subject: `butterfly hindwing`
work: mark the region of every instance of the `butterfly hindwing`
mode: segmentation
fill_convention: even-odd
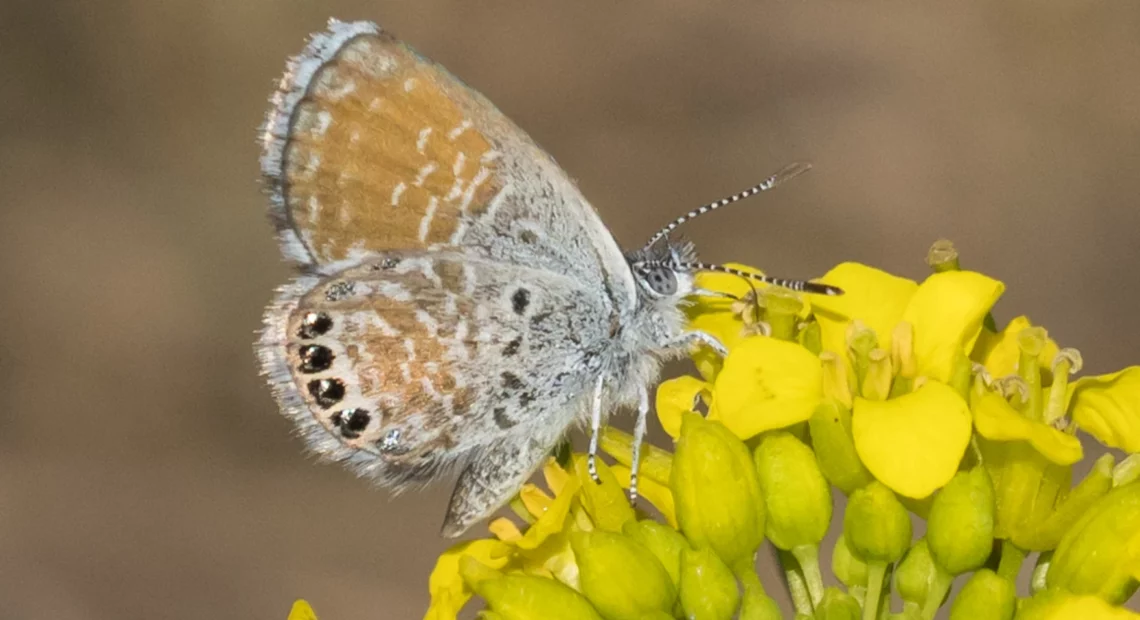
[[[551,445],[583,410],[579,401],[597,371],[607,339],[604,323],[590,318],[606,311],[599,297],[570,278],[520,266],[484,261],[450,252],[408,251],[379,254],[362,264],[325,276],[304,276],[282,290],[277,303],[269,308],[259,349],[265,374],[269,375],[281,407],[295,421],[311,447],[326,457],[350,463],[355,469],[390,487],[431,478],[441,468],[479,455],[501,438],[543,435]],[[502,475],[528,474],[534,461]]]

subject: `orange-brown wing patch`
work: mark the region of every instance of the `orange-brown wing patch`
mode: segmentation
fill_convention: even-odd
[[[415,249],[455,242],[466,217],[480,215],[501,186],[494,163],[498,154],[472,118],[468,117],[443,86],[452,78],[383,32],[341,32],[335,30],[325,38],[341,35],[345,41],[315,41],[287,75],[267,125],[265,170],[276,195],[283,235],[295,234],[302,249],[291,252],[307,262],[330,263],[378,250]],[[306,62],[316,66],[307,75]],[[289,114],[286,122],[274,117]]]

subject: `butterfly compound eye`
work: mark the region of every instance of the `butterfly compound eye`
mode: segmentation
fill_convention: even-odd
[[[654,267],[646,272],[644,275],[645,280],[651,290],[656,294],[662,296],[668,296],[677,293],[677,282],[675,274],[671,269],[664,267]]]

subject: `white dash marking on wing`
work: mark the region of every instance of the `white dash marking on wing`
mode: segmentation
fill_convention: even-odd
[[[404,81],[403,87],[405,92],[411,92],[415,88],[416,84],[416,80],[413,78],[409,78]]]
[[[438,168],[438,165],[434,162],[429,162],[421,167],[413,184],[416,187],[422,187],[428,176]]]
[[[513,182],[509,182],[490,200],[485,217],[492,221],[493,221],[497,213],[503,206],[509,193],[513,190]]]
[[[419,227],[419,238],[420,242],[425,242],[429,233],[432,220],[438,207],[438,198],[435,196],[431,196],[426,209],[425,214],[421,220]]]
[[[420,154],[424,154],[427,142],[429,137],[432,132],[433,128],[429,126],[424,128],[419,132],[417,142],[416,144],[417,150]]]
[[[332,121],[332,114],[326,110],[322,110],[317,113],[317,121],[312,133],[317,136],[323,136],[331,125]]]
[[[456,140],[460,135],[472,126],[472,122],[468,119],[463,119],[462,122],[448,133],[448,139],[452,141]]]
[[[466,163],[466,154],[460,150],[457,154],[455,162],[453,166],[453,175],[457,177],[460,175],[464,168]]]
[[[481,167],[479,171],[471,181],[467,188],[463,193],[463,198],[459,206],[459,211],[466,216],[466,210],[473,200],[475,193],[480,186],[491,176],[491,170],[485,167]]]
[[[391,195],[391,206],[395,207],[397,206],[402,195],[407,187],[405,183],[401,181],[394,188]]]

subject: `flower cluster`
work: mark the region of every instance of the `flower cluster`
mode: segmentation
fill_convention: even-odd
[[[920,283],[856,263],[841,263],[820,280],[845,290],[843,297],[806,297],[721,274],[701,274],[698,286],[728,295],[699,299],[689,311],[691,326],[717,336],[730,352],[723,359],[704,348],[692,354],[699,375],[666,380],[657,391],[656,408],[661,424],[675,440],[673,451],[643,446],[639,485],[654,514],[632,508],[626,500],[632,438],[607,428],[600,443],[614,464],[599,463],[600,485],[590,479],[582,454],[552,458],[543,470],[546,488],[527,484],[511,505],[515,519],[500,518],[489,525],[493,537],[461,543],[442,555],[430,579],[429,620],[452,620],[475,594],[485,602],[484,619],[775,619],[783,616],[755,573],[755,556],[766,538],[778,552],[798,618],[932,618],[946,604],[952,619],[1140,618],[1121,607],[1137,589],[1140,561],[1140,367],[1072,380],[1083,364],[1079,352],[1059,346],[1024,316],[998,328],[990,312],[1005,285],[981,273],[961,269],[952,246],[940,241],[927,257],[934,273]],[[818,553],[830,526],[834,492],[847,495],[841,535],[832,552],[831,570],[841,586],[826,587]],[[1073,466],[1084,457],[1079,431],[1126,456],[1118,462],[1112,451],[1097,458],[1088,474],[1073,485]],[[1017,592],[1016,577],[1031,555],[1035,561],[1031,591]],[[926,521],[925,537],[914,539],[912,514]],[[959,595],[948,601],[951,582],[965,574]],[[902,609],[891,610],[892,593],[903,601]]]

